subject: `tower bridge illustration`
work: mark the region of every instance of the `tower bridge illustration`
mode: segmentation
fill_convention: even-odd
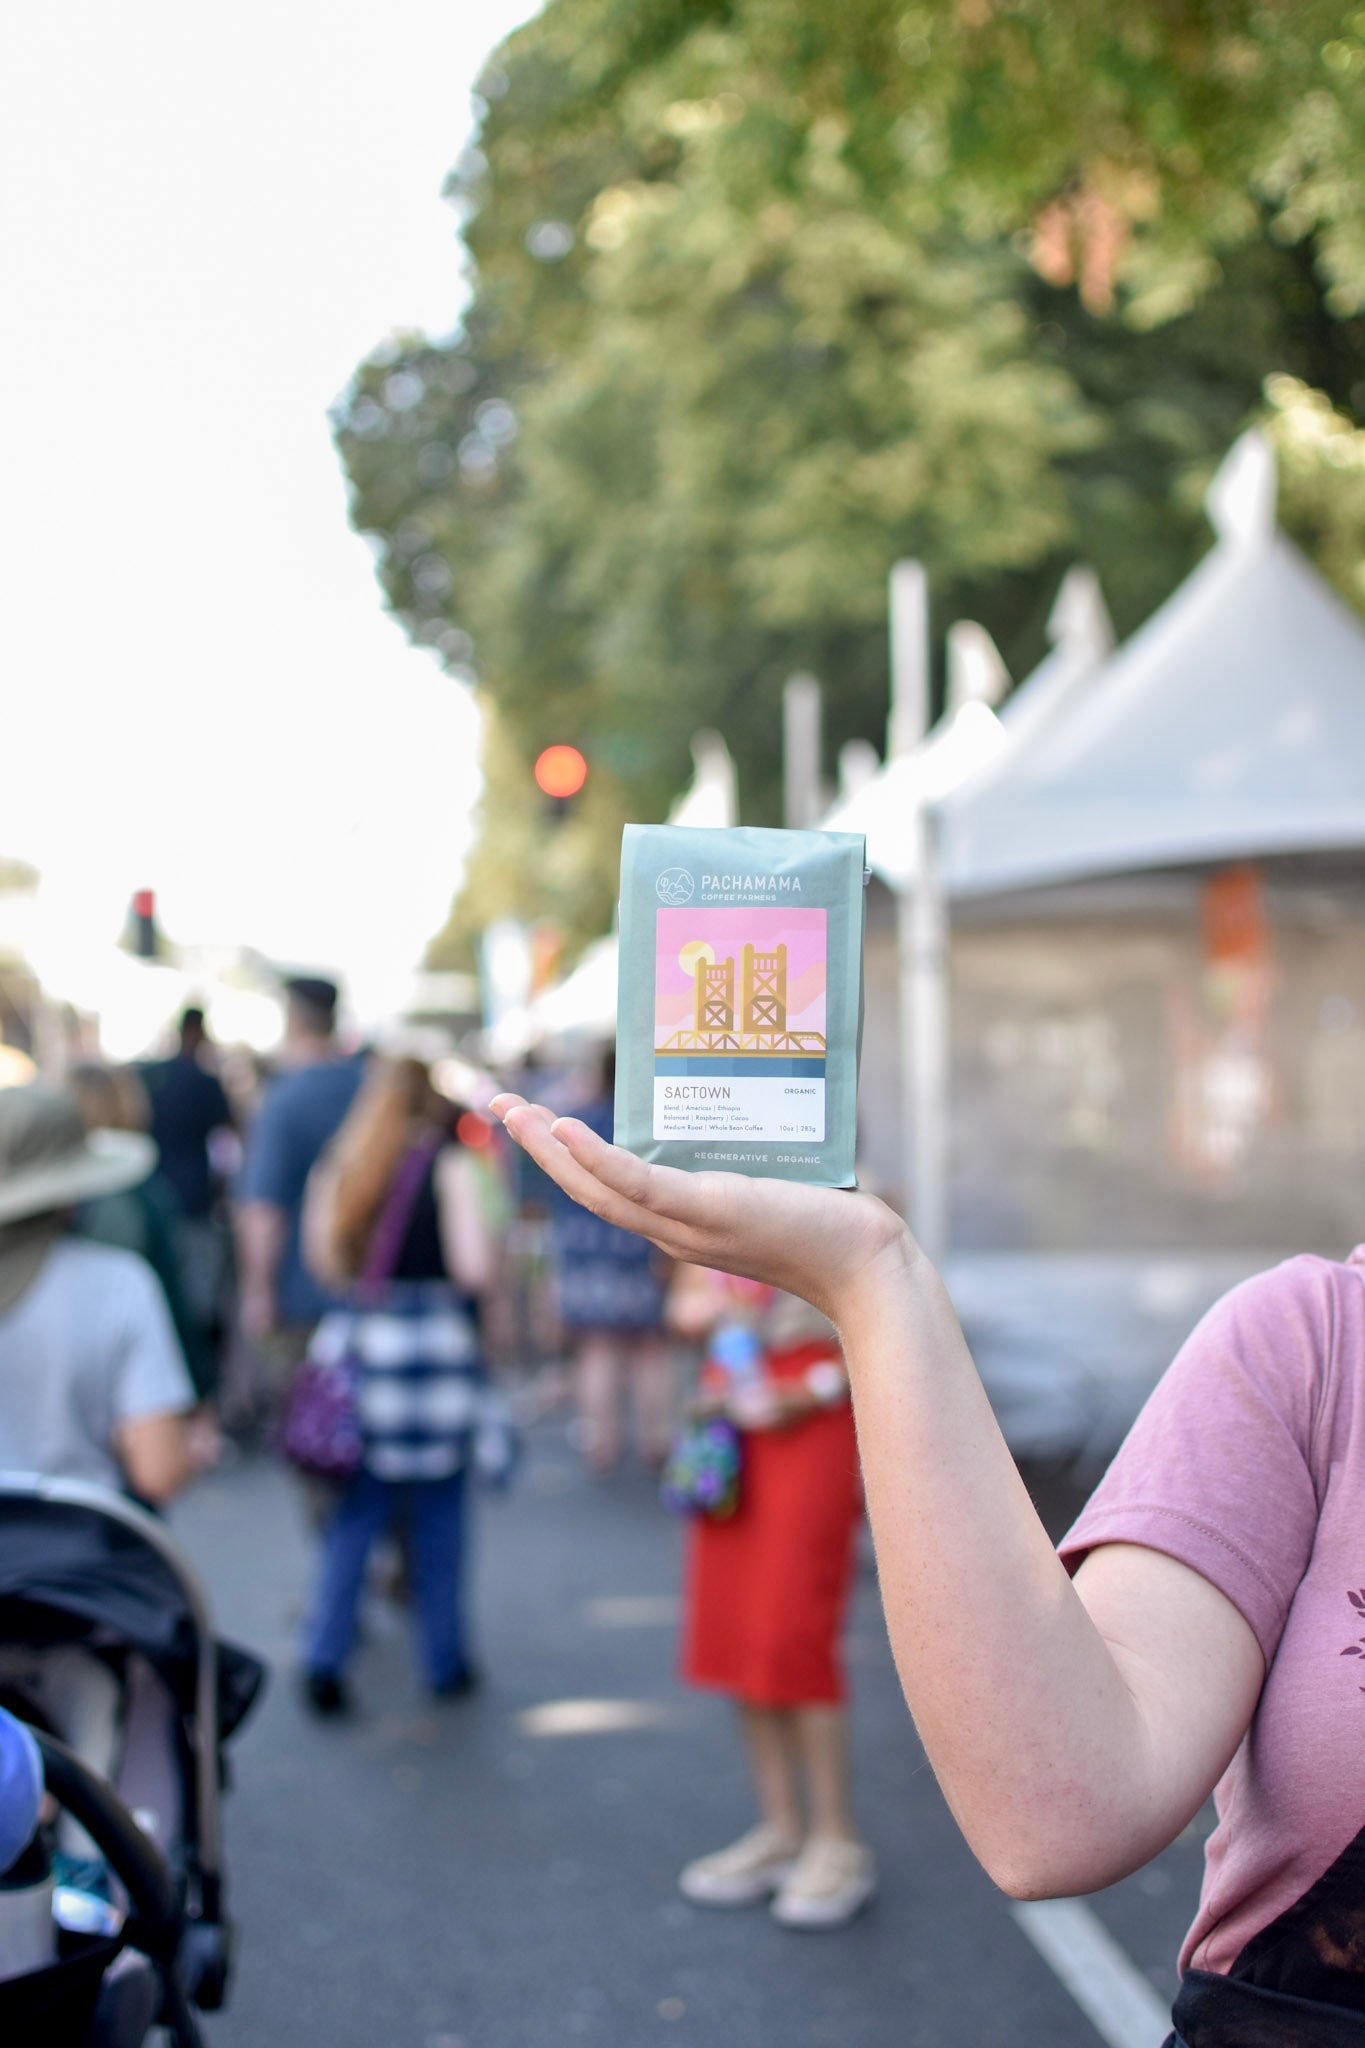
[[[824,1062],[827,1041],[820,1031],[789,1028],[787,1020],[787,946],[783,943],[766,952],[746,942],[740,958],[739,1001],[736,1005],[736,962],[733,956],[715,962],[699,957],[695,965],[695,1001],[692,1021],[656,1044],[656,1056]]]

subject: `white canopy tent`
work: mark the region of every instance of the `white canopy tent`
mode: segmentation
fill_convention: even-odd
[[[1049,654],[1001,704],[1009,678],[988,635],[972,622],[959,622],[947,635],[947,700],[943,717],[923,737],[908,743],[821,819],[821,829],[865,834],[870,868],[895,891],[909,887],[915,865],[911,818],[916,806],[947,809],[964,790],[975,791],[1030,738],[1063,712],[1113,649],[1113,630],[1094,571],[1078,564],[1064,578],[1048,620]]]
[[[928,1216],[977,1359],[1017,1448],[1108,1450],[1174,1345],[1219,1291],[1265,1260],[1249,1241],[1244,1253],[1189,1244],[1161,1255],[951,1254],[946,1243],[946,1143],[925,1143],[921,1105],[947,1105],[947,964],[943,945],[905,946],[915,927],[904,906],[920,901],[919,932],[934,934],[934,905],[1001,930],[1085,889],[1126,889],[1148,901],[1167,875],[1233,861],[1299,854],[1339,855],[1365,850],[1365,627],[1275,526],[1274,458],[1260,435],[1247,434],[1232,449],[1207,495],[1216,544],[1188,579],[1124,647],[1113,653],[1097,592],[1074,584],[1068,594],[1069,628],[1040,669],[1000,708],[998,733],[981,745],[977,762],[936,790],[930,783],[953,729],[952,710],[921,745],[890,760],[870,785],[825,822],[868,833],[870,863],[899,897],[907,1026],[906,1104],[912,1217]]]
[[[847,795],[822,822],[826,829],[864,833],[869,867],[896,893],[901,1087],[905,1133],[905,1179],[917,1236],[933,1258],[947,1251],[947,920],[934,829],[935,816],[963,787],[973,787],[1024,738],[1050,724],[1113,648],[1112,628],[1094,572],[1079,564],[1065,578],[1047,623],[1052,651],[996,712],[1010,679],[989,636],[971,621],[956,624],[947,635],[947,703],[939,723],[926,732],[928,700],[927,586],[919,564],[901,563],[892,574],[892,710],[889,725],[890,756],[883,769]]]
[[[1011,722],[1009,739],[979,775],[946,795],[936,809],[942,886],[953,900],[1113,873],[1284,853],[1365,847],[1365,627],[1275,526],[1274,455],[1254,431],[1235,444],[1207,495],[1217,543],[1182,586],[1082,689],[1048,695]]]
[[[1093,573],[1078,567],[1065,580],[1050,619],[1051,654],[995,712],[1000,680],[965,626],[949,635],[949,702],[937,727],[923,732],[926,662],[922,576],[914,583],[915,625],[893,619],[892,752],[883,769],[824,818],[827,829],[865,832],[870,866],[901,899],[903,1079],[912,1212],[925,1243],[941,1254],[946,1248],[946,963],[943,936],[947,906],[1083,879],[1272,854],[1365,847],[1365,627],[1275,526],[1275,458],[1254,430],[1235,443],[1206,495],[1216,545],[1168,601],[1118,652]],[[907,581],[908,564],[893,574],[893,614]],[[916,712],[895,705],[898,691]]]

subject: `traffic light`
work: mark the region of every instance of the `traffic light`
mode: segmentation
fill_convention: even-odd
[[[135,956],[144,959],[156,959],[160,952],[160,941],[155,918],[155,891],[144,889],[135,892],[131,900],[128,927],[128,943]]]
[[[547,800],[548,811],[552,821],[561,822],[567,814],[572,800],[583,789],[588,773],[588,765],[582,753],[575,747],[565,744],[554,744],[544,749],[537,758],[533,771],[535,782]]]

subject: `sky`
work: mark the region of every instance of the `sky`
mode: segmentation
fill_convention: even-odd
[[[449,332],[465,295],[455,215],[439,196],[446,172],[472,134],[471,88],[492,46],[532,10],[531,0],[241,1],[227,9],[156,0],[47,0],[5,10],[0,25],[0,372],[6,414],[0,520],[0,852],[40,867],[45,908],[71,944],[109,944],[134,888],[154,887],[166,933],[194,944],[250,945],[283,964],[341,971],[361,1012],[381,1011],[445,916],[468,842],[477,784],[477,721],[468,695],[385,614],[368,544],[347,527],[345,486],[325,415],[363,355],[396,331]]]

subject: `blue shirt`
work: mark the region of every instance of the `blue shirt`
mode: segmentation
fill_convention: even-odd
[[[276,1298],[281,1321],[292,1324],[314,1324],[336,1301],[305,1268],[300,1253],[300,1225],[303,1196],[312,1167],[349,1112],[364,1073],[362,1054],[334,1060],[325,1060],[282,1072],[269,1083],[249,1135],[244,1162],[235,1192],[238,1203],[263,1202],[285,1211],[289,1228],[276,1281]]]
[[[40,1755],[30,1731],[8,1712],[0,1708],[0,1875],[13,1866],[37,1830],[43,1787],[43,1775]]]

